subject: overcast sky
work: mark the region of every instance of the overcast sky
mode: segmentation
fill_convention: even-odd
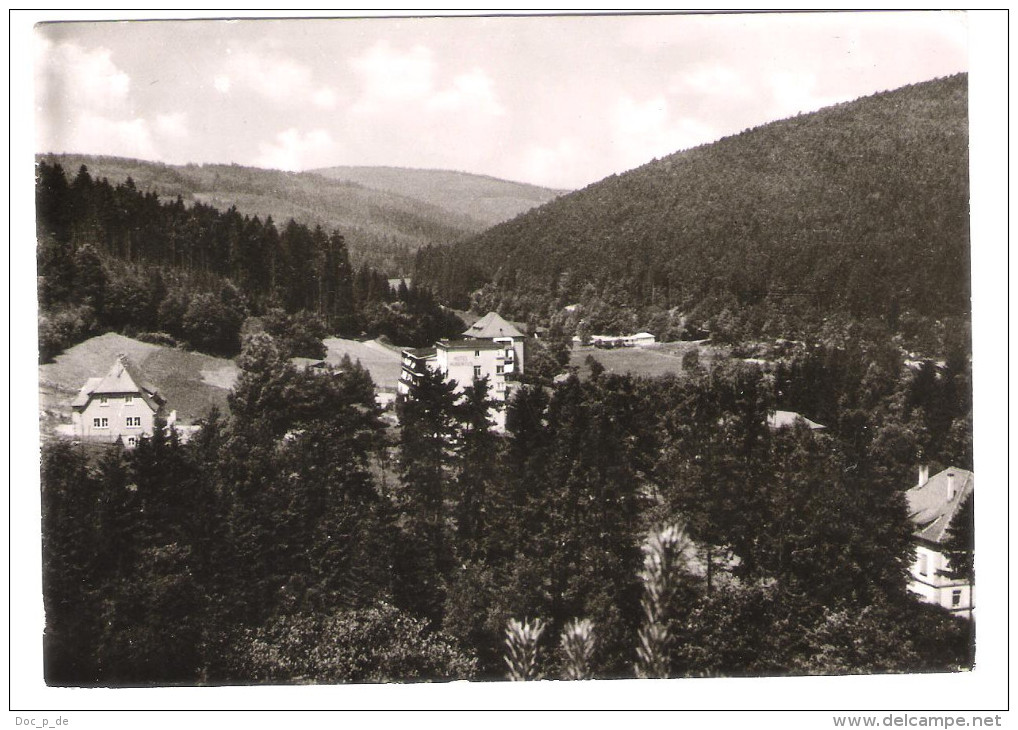
[[[36,151],[121,155],[176,164],[218,162],[293,170],[339,165],[383,165],[461,170],[554,187],[577,188],[658,157],[783,117],[968,69],[965,14],[944,11],[921,13],[850,13],[609,17],[362,19],[120,22],[42,24],[36,28]]]

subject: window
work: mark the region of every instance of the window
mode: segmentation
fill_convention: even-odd
[[[127,442],[128,447],[132,447],[136,446],[137,441],[135,437],[128,437]]]
[[[108,406],[108,397],[104,395],[103,395],[99,397],[99,401],[101,406]]]
[[[480,352],[479,350],[475,350],[474,355],[474,357],[478,357],[480,356]]]
[[[504,374],[505,369],[503,365],[497,365],[496,368],[496,374]]]
[[[928,573],[928,555],[925,553],[920,553],[918,557],[918,571],[920,575],[926,576]]]
[[[956,607],[960,606],[961,602],[961,596],[962,592],[959,588],[952,591],[952,607]]]
[[[133,396],[131,395],[126,395],[125,398],[125,404],[130,406],[133,402]]]
[[[99,418],[93,418],[93,426],[94,428],[98,428],[100,427],[101,419]]]
[[[141,420],[140,416],[134,417],[129,416],[126,420],[126,425],[129,427],[141,427]]]
[[[473,375],[475,379],[480,378],[481,376],[481,366],[474,366],[473,371]]]
[[[104,417],[100,418],[96,417],[98,418],[93,418],[93,428],[108,428],[108,418]]]

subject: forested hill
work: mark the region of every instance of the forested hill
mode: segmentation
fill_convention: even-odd
[[[439,171],[397,170],[390,168],[340,168],[360,171],[337,180],[332,174],[294,173],[232,165],[173,165],[123,158],[68,154],[38,156],[38,160],[60,165],[72,177],[84,164],[94,180],[107,179],[116,186],[130,177],[139,191],[156,193],[167,203],[180,196],[187,205],[198,201],[224,211],[234,206],[244,216],[272,217],[279,226],[292,219],[305,226],[342,231],[355,266],[363,263],[396,275],[409,273],[415,251],[422,245],[455,241],[552,198],[558,192],[472,175]],[[501,210],[506,214],[492,219],[494,210]]]
[[[651,162],[624,174],[613,176],[449,247],[421,250],[415,278],[434,284],[448,302],[462,306],[473,291],[475,306],[518,319],[562,320],[564,305],[574,318],[580,312],[594,328],[663,330],[693,324],[751,334],[797,332],[833,315],[898,324],[899,318],[967,316],[970,309],[968,205],[967,75],[958,75],[883,93],[770,124]]]
[[[422,201],[468,217],[487,227],[510,219],[567,192],[485,176],[445,170],[430,170],[393,167],[366,167],[345,166],[317,169],[312,172],[331,179],[353,182],[373,189],[386,191]]]

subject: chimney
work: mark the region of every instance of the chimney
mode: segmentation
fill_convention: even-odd
[[[947,493],[948,501],[955,499],[956,492],[955,473],[950,471],[947,475]]]
[[[929,467],[926,463],[920,465],[919,470],[918,482],[917,486],[921,486],[925,484],[929,479]]]

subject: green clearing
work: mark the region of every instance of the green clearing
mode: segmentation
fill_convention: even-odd
[[[331,364],[339,364],[344,355],[348,355],[352,361],[358,361],[369,371],[376,387],[395,389],[401,370],[401,356],[398,348],[373,340],[363,342],[355,340],[336,338],[328,338],[323,341],[328,350],[326,361]]]
[[[205,416],[211,407],[216,406],[224,413],[228,413],[227,395],[235,384],[240,371],[232,360],[210,356],[205,354],[144,343],[115,333],[108,333],[82,342],[68,349],[51,363],[39,366],[40,409],[46,422],[53,424],[70,423],[71,403],[88,378],[104,376],[120,354],[126,354],[147,380],[167,399],[168,408],[177,411],[178,421],[184,424],[191,424]],[[399,349],[374,341],[362,342],[331,337],[324,342],[328,348],[327,362],[338,365],[345,353],[367,368],[377,386],[395,389],[401,367]]]
[[[240,371],[231,360],[141,342],[118,334],[108,333],[85,341],[70,348],[56,358],[54,362],[39,366],[40,406],[43,412],[56,419],[70,421],[70,403],[88,378],[104,376],[120,354],[125,354],[138,368],[146,380],[158,389],[167,400],[168,409],[177,411],[179,421],[186,424],[203,417],[213,405],[227,413],[227,395]]]
[[[635,347],[611,349],[601,349],[590,346],[577,346],[571,351],[569,366],[577,368],[581,378],[589,377],[590,369],[586,362],[587,357],[591,355],[604,366],[606,372],[646,377],[656,377],[670,374],[682,375],[682,356],[690,350],[700,350],[700,366],[707,366],[719,353],[717,349],[702,342],[690,342],[661,343],[645,347]]]

